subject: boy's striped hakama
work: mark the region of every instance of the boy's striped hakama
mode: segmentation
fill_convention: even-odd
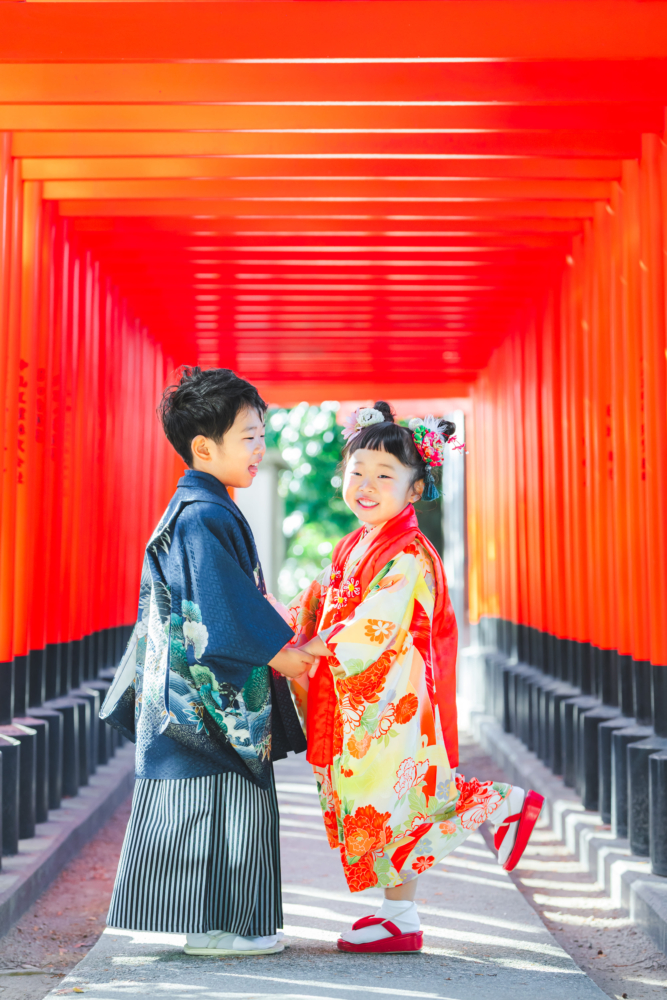
[[[136,780],[132,811],[121,854],[108,919],[109,927],[169,933],[202,933],[213,929],[247,936],[273,935],[283,922],[280,881],[279,818],[274,782],[265,792],[235,772],[179,780],[145,779]]]

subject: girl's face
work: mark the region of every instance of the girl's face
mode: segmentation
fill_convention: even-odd
[[[408,504],[419,499],[424,485],[421,480],[411,486],[413,470],[405,466],[394,456],[387,452],[360,448],[352,454],[346,466],[343,487],[343,497],[346,504],[362,522],[372,527],[382,524],[399,514]]]

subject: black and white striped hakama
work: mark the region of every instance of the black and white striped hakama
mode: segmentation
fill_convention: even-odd
[[[274,783],[265,792],[234,772],[179,780],[137,779],[130,820],[126,832],[107,921],[110,927],[173,933],[198,933],[219,930],[247,936],[273,935],[283,922],[280,886],[279,816]]]

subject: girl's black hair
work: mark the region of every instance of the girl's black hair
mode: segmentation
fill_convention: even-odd
[[[439,495],[436,489],[431,468],[425,463],[414,442],[412,432],[407,428],[395,422],[395,414],[388,402],[378,401],[373,406],[384,416],[384,421],[365,428],[346,444],[343,453],[344,464],[359,448],[387,452],[397,458],[399,462],[412,470],[412,486],[422,479],[425,484],[424,499],[435,499]],[[456,428],[455,423],[442,419],[437,427],[447,440],[454,435]]]
[[[197,366],[184,366],[180,371],[180,381],[165,388],[158,410],[165,434],[172,445],[188,466],[192,464],[191,441],[200,434],[219,443],[234,423],[239,412],[252,408],[263,418],[267,405],[252,384],[237,376],[232,370],[220,368],[204,370]]]

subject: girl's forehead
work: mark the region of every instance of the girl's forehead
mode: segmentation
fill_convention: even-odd
[[[350,457],[348,461],[348,466],[353,465],[381,468],[382,467],[394,470],[404,467],[400,461],[392,454],[383,450],[374,450],[361,448],[355,451]]]

